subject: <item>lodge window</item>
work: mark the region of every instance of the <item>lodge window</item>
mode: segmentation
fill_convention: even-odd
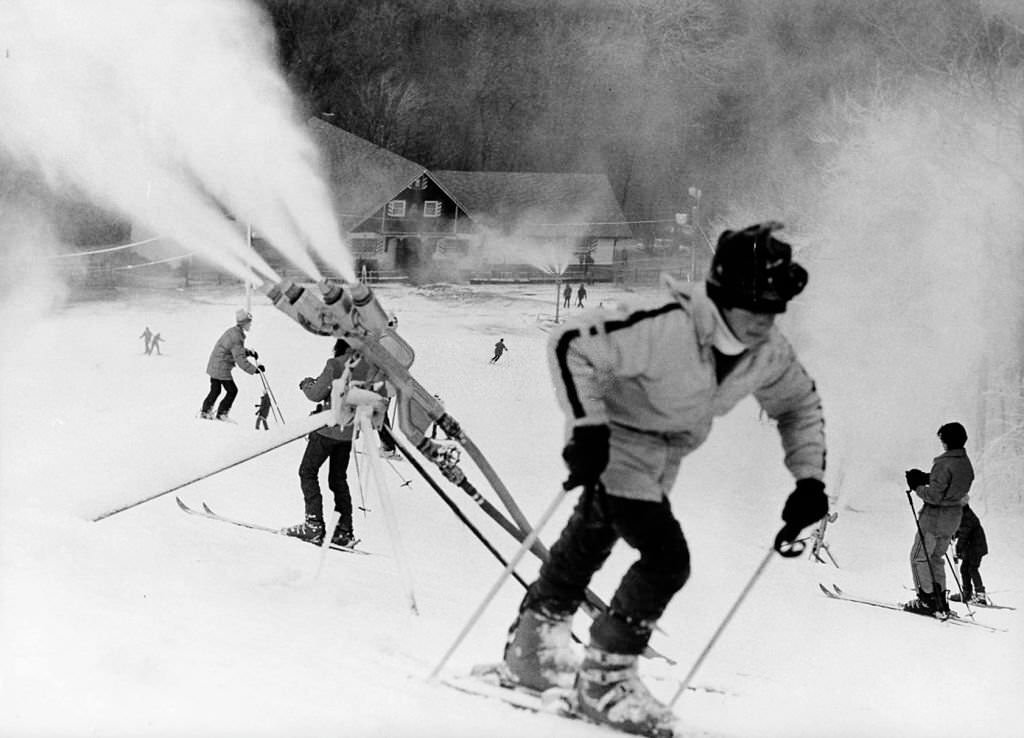
[[[389,217],[393,217],[400,218],[405,216],[406,210],[406,202],[403,200],[395,200],[388,202],[386,208],[386,215]]]
[[[441,201],[434,201],[428,200],[423,203],[423,217],[428,218],[436,218],[441,216]]]

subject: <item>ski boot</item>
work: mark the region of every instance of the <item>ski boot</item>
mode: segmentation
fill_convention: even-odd
[[[968,598],[969,603],[979,606],[990,606],[992,604],[984,590],[978,589],[973,596]]]
[[[576,698],[578,711],[586,718],[594,722],[606,725],[626,733],[658,737],[658,738],[674,736],[677,719],[672,710],[654,697],[638,676],[638,656],[631,654],[616,654],[588,645],[576,682]]]
[[[331,544],[343,547],[353,547],[357,541],[350,526],[339,522],[336,527],[331,538]]]
[[[503,657],[503,678],[515,685],[539,692],[555,687],[566,689],[572,688],[581,659],[572,646],[572,613],[552,613],[541,607],[523,609],[510,629]]]
[[[201,410],[199,417],[203,419],[214,420],[216,416],[211,408],[207,410]]]
[[[915,614],[935,617],[938,610],[934,593],[928,592],[918,589],[917,598],[903,605],[903,610]]]
[[[304,521],[299,524],[282,529],[282,533],[289,536],[296,537],[309,542],[319,545],[322,543],[325,535],[325,527],[323,519],[314,515],[307,514]]]

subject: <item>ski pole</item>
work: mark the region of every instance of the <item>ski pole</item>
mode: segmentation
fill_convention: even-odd
[[[933,593],[937,599],[939,596],[937,578],[931,561],[931,557],[927,549],[923,533],[916,510],[914,508],[911,491],[908,487],[906,494],[914,520],[922,550],[925,557],[929,572],[932,579]],[[938,598],[936,602],[938,605]]]
[[[398,569],[406,589],[406,594],[411,611],[415,614],[419,614],[413,585],[413,581],[401,537],[396,516],[390,500],[383,473],[380,467],[379,446],[373,442],[374,433],[369,415],[370,409],[366,406],[358,406],[356,417],[363,445],[368,457],[367,467],[377,491]]]
[[[758,566],[721,622],[687,674],[669,703],[671,708],[687,688],[691,680],[696,673],[726,627],[765,569],[776,549],[770,546]]]
[[[555,498],[524,540],[501,574],[451,645],[429,675],[428,680],[434,680],[441,670],[486,609],[508,577],[514,572],[515,568],[537,540],[540,532],[557,510],[568,492],[568,488],[563,484]]]
[[[953,564],[950,560],[948,550],[945,554],[945,559],[950,568],[953,578],[956,583],[961,596],[961,600],[967,609],[969,617],[974,618],[974,612],[970,606],[964,591],[963,587]]]
[[[260,376],[264,389],[271,401],[271,408],[274,413],[274,417],[282,424],[286,424],[276,399],[270,387],[269,382],[265,375],[264,371],[257,372]]]

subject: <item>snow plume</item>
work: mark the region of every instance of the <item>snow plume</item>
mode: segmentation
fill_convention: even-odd
[[[350,254],[341,239],[314,145],[296,116],[293,99],[273,61],[273,33],[264,15],[243,0],[157,2],[153,0],[18,0],[4,4],[5,46],[0,63],[0,144],[23,165],[40,170],[53,190],[77,189],[99,204],[207,259],[242,279],[277,278],[273,270],[248,246],[244,224],[250,224],[286,258],[314,279],[320,276],[307,250],[311,248],[346,278],[354,278]]]
[[[48,216],[47,207],[36,183],[28,176],[12,167],[0,152],[0,272],[0,307],[4,315],[0,319],[1,344],[10,348],[12,336],[7,331],[21,332],[37,315],[46,313],[63,302],[66,296],[66,291],[60,279],[55,276],[54,269],[61,247],[60,241]],[[79,263],[61,266],[78,267]],[[0,356],[0,366],[4,363]]]
[[[977,463],[982,460],[989,423],[982,399],[995,364],[1019,360],[1021,244],[1024,239],[1024,213],[1022,209],[1024,153],[1011,109],[965,95],[931,90],[876,104],[846,117],[847,133],[838,143],[821,199],[809,205],[807,222],[809,288],[794,311],[811,339],[814,368],[826,405],[832,447],[842,458],[872,459],[875,478],[847,484],[849,494],[898,495],[904,489],[902,471],[913,466],[929,469],[931,458],[943,450],[934,434],[941,423],[962,421],[970,434],[969,450]],[[982,475],[976,493],[985,488]]]

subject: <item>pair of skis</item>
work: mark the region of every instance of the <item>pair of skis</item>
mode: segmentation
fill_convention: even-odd
[[[845,592],[835,584],[828,586],[819,582],[819,587],[823,594],[831,599],[847,601],[879,608],[903,612],[908,612],[898,603],[851,595]],[[950,623],[957,625],[977,627],[992,632],[1005,632],[1007,630],[964,618],[952,612],[948,617],[943,619],[937,616],[934,619],[940,622]]]
[[[442,683],[458,691],[480,697],[497,699],[517,709],[587,722],[596,725],[602,725],[591,720],[579,710],[575,690],[570,688],[552,687],[542,692],[524,687],[508,680],[501,663],[476,665],[468,675],[442,677]],[[681,738],[683,732],[679,726],[659,726],[643,734],[653,738]],[[616,730],[611,726],[603,725],[612,730]]]
[[[178,497],[176,497],[177,504],[182,511],[189,514],[253,530],[279,535],[287,536],[314,545],[322,545],[289,535],[281,529],[277,529],[221,515],[215,512],[204,502],[201,510],[190,507]],[[364,555],[370,555],[370,552],[355,548],[360,541],[356,540],[352,545],[344,546],[332,543],[328,544],[331,549],[340,552]]]

